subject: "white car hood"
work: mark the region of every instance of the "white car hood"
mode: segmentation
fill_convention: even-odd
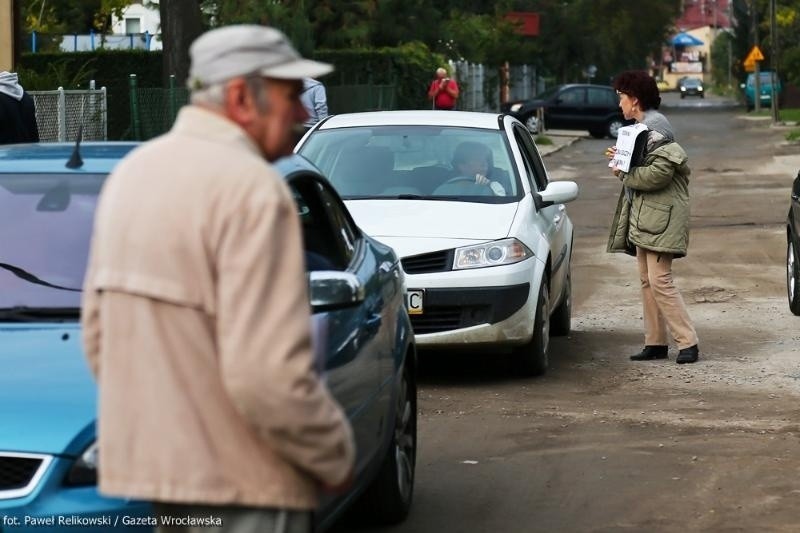
[[[346,205],[358,226],[367,234],[380,240],[384,237],[404,237],[430,239],[456,239],[484,241],[505,238],[508,234],[518,206],[516,202],[501,204],[488,204],[464,202],[424,200],[347,200]]]

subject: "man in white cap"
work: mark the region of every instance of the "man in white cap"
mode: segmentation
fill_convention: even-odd
[[[299,98],[303,78],[326,74],[332,67],[301,58],[281,32],[264,26],[242,25],[215,29],[199,37],[190,49],[192,104],[182,108],[171,131],[129,153],[107,180],[100,199],[84,293],[82,318],[86,356],[99,384],[99,489],[107,495],[153,501],[161,531],[235,532],[309,531],[319,488],[342,489],[350,479],[354,455],[352,432],[344,415],[314,371],[310,339],[310,318],[300,225],[289,189],[268,162],[292,151],[293,127],[307,118]]]

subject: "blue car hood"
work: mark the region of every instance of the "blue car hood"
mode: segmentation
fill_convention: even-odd
[[[0,323],[0,450],[20,452],[60,454],[79,454],[93,437],[96,412],[96,386],[83,355],[80,326],[76,323],[60,324],[12,323]]]

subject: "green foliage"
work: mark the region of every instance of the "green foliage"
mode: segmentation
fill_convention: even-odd
[[[551,145],[553,144],[553,140],[549,137],[544,135],[537,135],[534,140],[536,145]]]
[[[734,39],[728,32],[722,32],[716,37],[711,46],[711,63],[712,83],[717,87],[727,87],[729,82],[728,75],[729,51],[732,58],[732,52],[734,44]],[[732,75],[730,82],[733,86],[737,85],[737,80]],[[733,60],[730,61],[732,66]]]
[[[97,88],[106,86],[108,95],[109,131],[109,139],[117,139],[126,138],[130,124],[129,97],[129,84],[130,74],[136,74],[139,87],[160,87],[162,76],[162,54],[158,52],[148,52],[137,50],[99,50],[94,52],[48,53],[23,54],[18,69],[22,85],[29,90],[53,90],[62,85],[65,89],[79,88],[84,89],[88,87],[88,81],[94,78]]]
[[[427,46],[419,42],[410,42],[394,48],[387,47],[375,50],[359,49],[337,50],[320,50],[314,55],[315,59],[331,63],[335,66],[336,71],[322,80],[327,85],[346,85],[370,83],[379,84],[397,84],[397,105],[399,109],[421,109],[428,108],[427,89],[436,69],[445,63],[444,57],[431,53]]]
[[[795,142],[800,141],[800,129],[796,129],[789,132],[786,136],[786,140],[791,142]]]

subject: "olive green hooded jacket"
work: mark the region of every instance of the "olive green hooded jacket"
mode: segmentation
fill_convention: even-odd
[[[642,165],[631,168],[629,172],[620,174],[623,186],[612,223],[607,249],[608,252],[619,252],[634,255],[636,246],[657,252],[671,253],[676,257],[686,256],[689,238],[689,198],[688,185],[690,170],[687,164],[688,157],[682,147],[676,142],[669,142],[658,147],[647,154]]]

